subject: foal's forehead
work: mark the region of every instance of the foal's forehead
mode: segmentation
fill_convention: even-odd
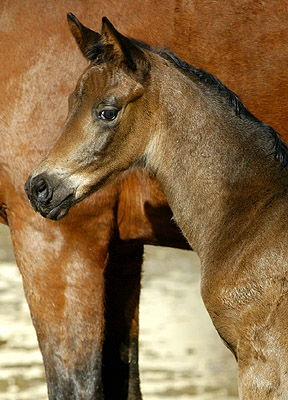
[[[125,84],[125,82],[129,80],[129,76],[125,73],[123,69],[118,66],[112,66],[106,63],[98,65],[93,65],[87,68],[82,75],[79,80],[76,89],[78,94],[81,95],[87,94],[96,90],[108,90],[121,84]]]

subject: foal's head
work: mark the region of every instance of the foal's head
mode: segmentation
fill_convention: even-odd
[[[147,45],[127,38],[120,34],[107,19],[103,18],[102,30],[101,34],[92,31],[80,23],[73,14],[68,14],[68,21],[70,29],[81,51],[89,61],[89,65],[80,78],[73,93],[69,96],[69,113],[61,135],[49,153],[36,169],[32,173],[26,183],[25,188],[33,207],[44,216],[57,220],[66,215],[71,206],[85,198],[92,192],[137,161],[143,153],[149,127],[149,119],[152,113],[148,106],[146,93],[149,80],[150,65]]]

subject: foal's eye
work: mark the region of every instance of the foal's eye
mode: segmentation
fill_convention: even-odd
[[[108,108],[102,109],[99,113],[97,117],[99,119],[109,121],[115,120],[118,114],[119,110],[115,108],[110,107]]]

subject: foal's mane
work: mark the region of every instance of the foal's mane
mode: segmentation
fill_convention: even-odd
[[[264,123],[254,116],[245,106],[236,94],[225,86],[218,78],[202,69],[198,69],[177,57],[171,52],[165,49],[160,50],[155,52],[160,55],[160,56],[173,62],[179,68],[197,77],[202,83],[215,90],[218,94],[227,99],[228,103],[233,107],[236,114],[240,119],[243,116],[250,119],[259,124],[260,124],[263,129],[272,140],[272,144],[271,155],[279,162],[282,169],[286,167],[288,163],[288,147],[285,142],[281,138],[279,133],[270,126]]]
[[[272,141],[271,152],[269,155],[273,155],[275,159],[280,163],[281,169],[284,169],[288,163],[288,147],[285,142],[281,139],[279,133],[270,126],[264,123],[254,116],[245,106],[236,94],[225,86],[218,78],[202,69],[199,69],[182,60],[170,51],[165,49],[156,50],[146,43],[130,37],[132,44],[144,50],[152,52],[171,62],[182,70],[189,73],[193,76],[198,78],[199,82],[214,90],[219,95],[227,100],[228,104],[232,107],[239,118],[246,117],[259,124],[263,130]],[[105,46],[100,41],[99,43],[89,48],[87,56],[89,59],[94,61],[93,64],[98,64],[108,59],[102,58]]]

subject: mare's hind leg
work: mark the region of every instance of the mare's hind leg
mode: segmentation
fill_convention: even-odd
[[[125,242],[115,238],[110,244],[109,253],[109,262],[106,268],[105,275],[105,286],[106,290],[105,303],[105,339],[103,349],[103,376],[104,394],[105,400],[140,400],[141,398],[138,362],[138,308],[139,302],[143,245],[130,242]]]

